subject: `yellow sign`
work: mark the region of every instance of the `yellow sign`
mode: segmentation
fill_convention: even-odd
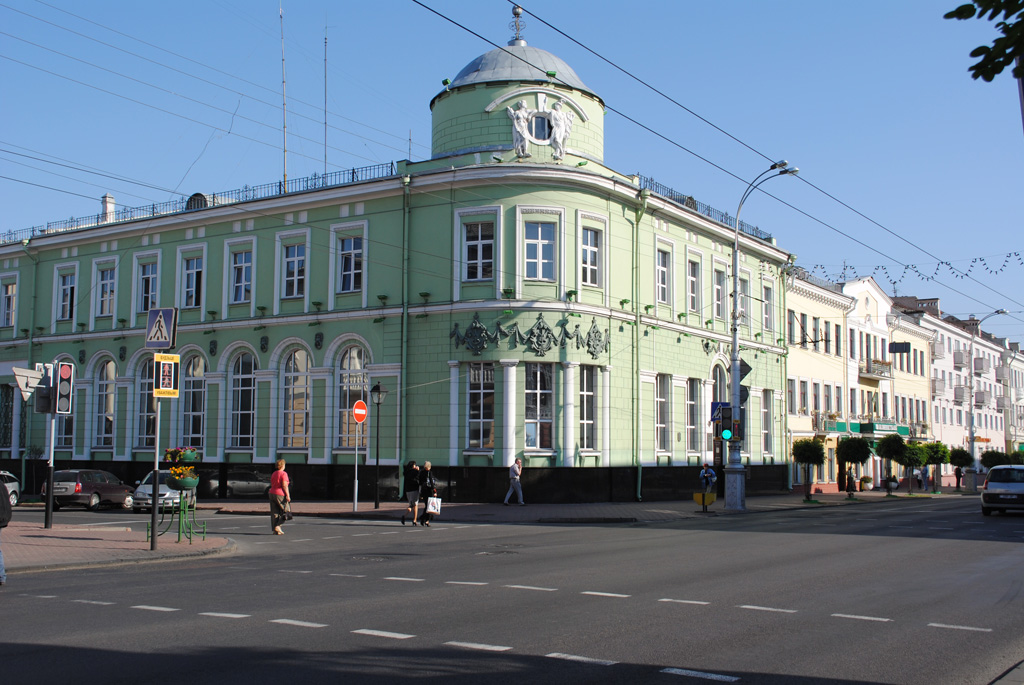
[[[153,396],[159,398],[179,398],[179,371],[180,355],[154,353],[154,381]]]

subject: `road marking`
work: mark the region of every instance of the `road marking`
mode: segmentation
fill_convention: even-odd
[[[269,622],[300,627],[319,628],[328,627],[327,624],[314,623],[310,622],[288,619],[276,619],[269,621]]]
[[[729,676],[690,670],[686,669],[666,668],[659,671],[662,673],[692,677],[723,682],[736,682],[740,680],[738,677]]]
[[[109,606],[114,604],[114,602],[99,601],[95,600],[90,600],[78,599],[71,601],[75,603],[80,603],[92,605]]]
[[[224,613],[220,612],[200,612],[199,615],[204,616],[222,618],[229,618],[236,619],[247,618],[251,616],[247,614]]]
[[[484,586],[489,584],[487,582],[465,581],[446,581],[446,584],[462,585],[477,586]]]
[[[584,591],[579,594],[585,595],[614,598],[629,598],[631,595],[613,593],[590,591]]]
[[[274,540],[270,540],[272,541],[266,541],[260,542],[254,543],[258,545],[273,544],[277,544],[278,541]]]
[[[263,525],[252,525],[247,527],[251,528],[262,528],[265,526]]]
[[[424,582],[426,579],[419,578],[397,577],[385,577],[384,580],[398,581],[409,582]]]
[[[466,642],[450,641],[443,644],[452,646],[478,650],[498,652],[511,650],[512,648],[508,646],[501,646]]]
[[[54,599],[58,597],[55,595],[35,595],[32,597],[43,599]]]
[[[135,605],[130,608],[136,609],[163,612],[175,612],[181,609],[165,607],[148,605]]]
[[[657,600],[660,602],[679,603],[683,604],[704,605],[709,605],[711,602],[691,600],[674,599],[665,598]]]
[[[310,574],[313,572],[309,570],[299,570],[283,569],[279,569],[279,572],[286,573]]]
[[[887,618],[863,616],[859,615],[852,615],[835,613],[830,616],[841,618],[869,621],[884,622],[891,622],[892,619]]]
[[[321,538],[325,540],[336,539],[346,537],[348,536],[346,535],[341,535],[339,536],[332,536]]]
[[[361,578],[365,578],[367,576],[364,574],[351,574],[335,573],[328,575],[338,577]]]
[[[992,632],[992,629],[966,626],[949,625],[934,623],[929,623],[928,626],[931,627],[960,630],[980,632]]]
[[[358,534],[353,534],[353,537],[368,536],[374,535],[376,533],[362,533]]]
[[[954,530],[954,528],[946,527],[932,527],[928,529],[931,530],[936,530],[947,531]]]
[[[576,662],[608,666],[615,665],[617,662],[586,657],[582,656],[559,653],[550,653],[544,656],[551,658],[554,658]]]
[[[416,637],[415,635],[367,629],[357,629],[350,632],[357,634],[394,639],[408,639]]]
[[[765,607],[753,605],[738,605],[738,608],[761,611],[773,612],[782,613],[797,613],[796,610],[783,609],[777,608]]]
[[[557,588],[548,588],[532,586],[520,585],[506,585],[502,587],[513,589],[533,590],[536,591],[550,592],[557,591]]]
[[[306,539],[291,539],[287,541],[290,542],[295,543],[302,542],[310,541],[313,539],[309,538],[304,538]]]
[[[380,533],[382,535],[397,534],[401,531],[388,531]]]
[[[460,525],[458,526],[454,526],[455,529],[470,528],[474,527],[473,526],[467,525]]]
[[[236,530],[240,528],[236,526],[234,527],[225,527],[219,529],[221,530]]]

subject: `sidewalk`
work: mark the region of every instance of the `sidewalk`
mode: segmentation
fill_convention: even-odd
[[[19,521],[18,511],[38,505],[24,504],[15,508],[13,521],[0,535],[7,574],[15,573],[176,559],[231,552],[236,545],[229,538],[211,537],[178,543],[176,533],[158,537],[156,552],[151,550],[145,532],[132,530],[126,527],[56,525],[46,530],[42,524]],[[803,493],[748,497],[746,511],[724,511],[724,500],[718,500],[704,513],[692,499],[666,502],[631,502],[572,504],[536,504],[504,506],[500,503],[445,503],[436,523],[480,523],[503,524],[552,523],[565,524],[659,522],[711,516],[734,515],[789,509],[834,507],[882,502],[909,502],[927,497],[961,496],[961,493],[886,497],[884,491],[859,492],[853,501],[844,494],[813,494],[814,503],[803,502]],[[406,508],[403,502],[382,502],[378,510],[372,502],[360,501],[356,512],[351,501],[294,501],[291,508],[296,516],[313,516],[393,522],[397,525]],[[261,499],[199,502],[198,509],[223,514],[269,514],[267,503]]]

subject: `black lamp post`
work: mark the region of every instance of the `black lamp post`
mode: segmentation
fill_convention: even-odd
[[[375,417],[376,429],[375,470],[375,509],[380,509],[379,484],[380,425],[379,416],[380,406],[384,401],[388,393],[387,389],[382,387],[378,381],[370,391],[371,402],[376,406],[376,413]]]

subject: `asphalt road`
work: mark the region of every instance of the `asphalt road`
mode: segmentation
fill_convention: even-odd
[[[1024,515],[981,517],[973,497],[685,520],[673,523],[595,526],[436,524],[426,530],[381,522],[299,519],[286,527],[286,536],[267,536],[267,516],[207,516],[213,533],[235,538],[240,552],[230,557],[21,576],[17,591],[1,594],[0,655],[5,681],[64,682],[72,679],[93,682],[327,682],[392,683],[399,681],[545,683],[619,682],[868,683],[988,683],[1024,658],[1024,616],[1019,595],[1024,577]],[[145,515],[61,511],[59,522],[145,526]]]

